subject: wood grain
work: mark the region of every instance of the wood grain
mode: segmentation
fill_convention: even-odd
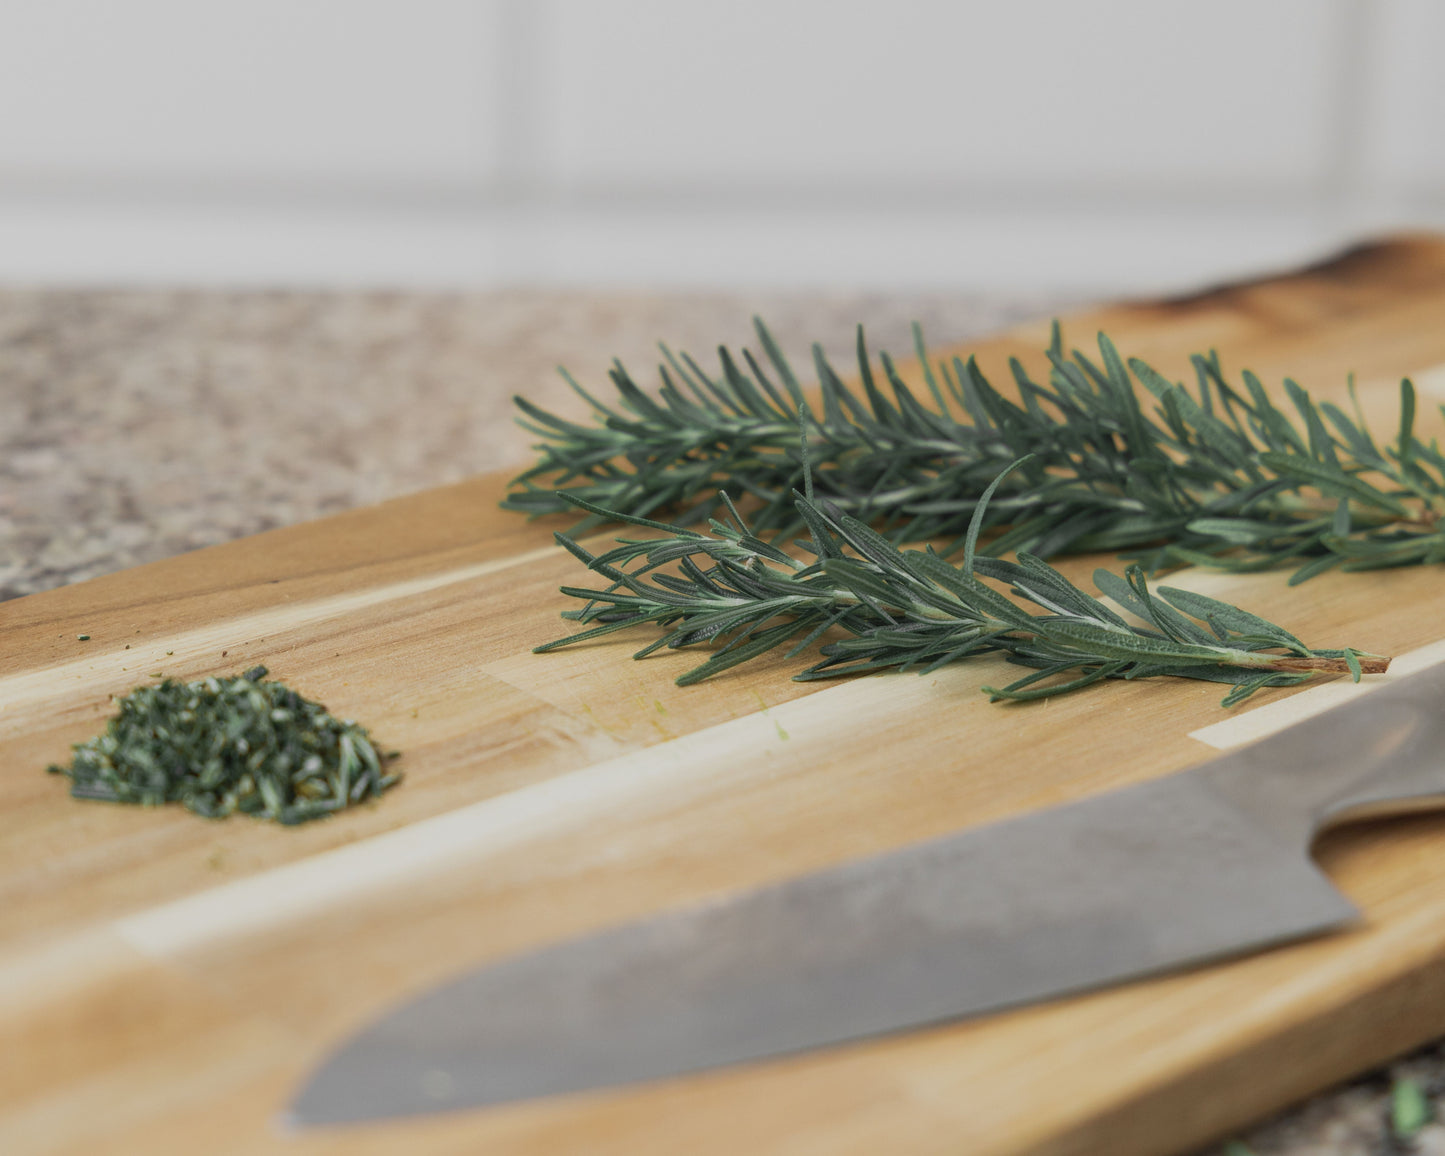
[[[685,691],[671,681],[693,659],[675,653],[630,663],[628,639],[535,657],[529,647],[560,632],[558,585],[576,578],[576,563],[549,546],[549,528],[496,510],[504,478],[487,477],[0,605],[0,774],[8,803],[0,826],[0,1147],[8,1153],[737,1152],[1169,1153],[1183,1151],[1445,1030],[1445,820],[1418,817],[1344,828],[1322,841],[1319,859],[1367,916],[1359,929],[1234,962],[984,1019],[779,1061],[633,1088],[393,1124],[280,1136],[273,1121],[309,1068],[344,1036],[398,1000],[468,966],[606,924],[1189,766],[1214,752],[1188,734],[1220,718],[1218,686],[1179,682],[1120,684],[1044,704],[992,707],[976,689],[1001,674],[988,660],[927,676],[882,675],[838,684],[793,684],[777,659]],[[110,698],[158,671],[189,679],[258,663],[404,752],[405,784],[379,803],[302,829],[76,802],[44,767],[101,726]],[[1297,274],[1168,301],[1116,305],[1067,322],[1075,344],[1104,327],[1123,349],[1180,376],[1192,351],[1217,347],[1231,372],[1247,365],[1273,386],[1288,373],[1320,396],[1343,396],[1345,373],[1357,372],[1368,411],[1392,413],[1398,381],[1445,364],[1445,242],[1404,237]],[[1310,641],[1399,654],[1445,638],[1438,569],[1327,575],[1289,591],[1280,574],[1185,579],[1275,618]],[[1041,323],[970,347],[992,374],[1013,354],[1036,366],[1048,331]],[[1063,567],[1080,580],[1104,559],[1082,558]]]

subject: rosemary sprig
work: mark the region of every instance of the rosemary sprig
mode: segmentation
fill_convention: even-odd
[[[751,530],[725,493],[726,519],[710,519],[711,534],[610,510],[570,493],[565,501],[596,516],[663,532],[663,537],[618,540],[617,547],[596,556],[563,532],[556,540],[611,584],[603,590],[565,586],[563,593],[586,601],[585,607],[562,614],[587,628],[536,648],[541,653],[652,622],[664,632],[633,656],[709,643],[717,647],[705,662],[677,678],[678,685],[694,684],[791,642],[787,657],[797,656],[833,630],[847,636],[824,644],[820,659],[794,677],[805,680],[891,668],[929,671],[973,655],[995,652],[1035,671],[1002,688],[985,688],[994,700],[1042,698],[1081,688],[1102,679],[1175,675],[1235,684],[1222,703],[1233,706],[1262,687],[1299,684],[1319,672],[1378,672],[1389,663],[1353,650],[1313,650],[1283,628],[1222,601],[1166,587],[1154,592],[1137,564],[1122,577],[1096,570],[1095,582],[1110,599],[1149,625],[1134,625],[1031,553],[1019,552],[1017,562],[977,555],[975,546],[1000,474],[980,497],[962,545],[963,563],[956,567],[931,549],[901,549],[878,532],[830,504],[795,495],[795,509],[810,536],[797,544],[812,560],[795,557]],[[1007,583],[1014,600],[985,583],[983,577]],[[1035,614],[1019,600],[1044,609]]]
[[[541,437],[538,463],[517,477],[503,506],[535,515],[569,509],[569,502],[644,519],[664,509],[688,525],[715,511],[720,488],[751,499],[753,535],[785,539],[806,527],[793,496],[809,470],[819,498],[897,541],[955,538],[954,553],[990,482],[1009,461],[1032,458],[992,499],[987,527],[1002,532],[986,545],[992,555],[1019,549],[1041,558],[1074,551],[1119,550],[1149,572],[1188,563],[1239,571],[1294,564],[1293,584],[1335,566],[1356,570],[1445,560],[1445,453],[1415,435],[1416,394],[1409,380],[1401,382],[1399,423],[1394,442],[1378,446],[1355,405],[1354,417],[1285,380],[1289,408],[1278,406],[1248,370],[1239,386],[1227,382],[1216,354],[1194,356],[1195,386],[1173,384],[1140,359],[1125,361],[1102,333],[1097,360],[1077,350],[1066,356],[1060,329],[1054,326],[1048,384],[1036,383],[1017,360],[1010,362],[1017,396],[1007,396],[988,382],[973,358],[930,365],[918,328],[914,332],[927,400],[902,381],[890,357],[880,356],[881,379],[858,331],[859,393],[847,388],[817,346],[813,348],[822,412],[810,410],[796,375],[761,320],[755,322],[764,360],[719,349],[720,374],[709,376],[694,360],[663,348],[660,393],[646,394],[618,362],[610,372],[619,402],[605,405],[562,372],[594,411],[594,425],[563,419],[517,397],[523,425]],[[1156,404],[1141,405],[1135,382]]]

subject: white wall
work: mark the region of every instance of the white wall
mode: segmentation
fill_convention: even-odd
[[[0,6],[0,282],[451,285],[536,284],[935,287],[1116,291],[1184,286],[1314,255],[1362,233],[1409,225],[1445,225],[1445,5],[1435,0],[889,0],[8,0]]]

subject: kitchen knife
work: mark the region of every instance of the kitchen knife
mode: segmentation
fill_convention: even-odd
[[[1445,804],[1445,664],[1378,689],[1245,748],[1177,774],[925,842],[509,958],[457,978],[376,1020],[327,1059],[290,1106],[288,1122],[305,1127],[450,1110],[655,1079],[985,1013],[1262,948],[1347,925],[1359,914],[1309,859],[1310,842],[1325,826],[1366,815]]]

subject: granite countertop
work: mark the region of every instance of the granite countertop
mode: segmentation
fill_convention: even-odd
[[[853,326],[864,321],[874,347],[910,350],[909,322],[918,319],[934,343],[962,340],[1048,310],[1049,303],[938,296],[643,295],[520,291],[470,294],[248,292],[0,291],[0,600],[523,462],[531,437],[512,422],[515,392],[546,405],[576,401],[555,370],[562,363],[583,382],[602,385],[612,357],[619,357],[644,381],[652,380],[658,339],[710,359],[715,345],[747,342],[752,314],[759,312],[805,367],[809,342],[819,340],[845,365],[852,359]]]
[[[1070,304],[1060,299],[1011,299],[953,294],[676,294],[516,291],[459,294],[288,292],[0,290],[0,599],[16,597],[252,533],[524,462],[529,438],[510,421],[514,392],[550,407],[570,396],[554,369],[563,363],[585,383],[601,382],[613,356],[650,383],[657,339],[700,355],[749,341],[751,313],[763,314],[790,355],[818,339],[841,364],[850,361],[854,324],[864,322],[874,349],[909,350],[909,321],[919,320],[934,345],[962,341]],[[1415,1151],[1445,1156],[1445,1126],[1431,1125],[1407,1145],[1391,1138],[1388,1093],[1396,1079],[1412,1077],[1433,1097],[1445,1096],[1445,1046],[1433,1046],[1282,1115],[1210,1155],[1334,1156]]]

